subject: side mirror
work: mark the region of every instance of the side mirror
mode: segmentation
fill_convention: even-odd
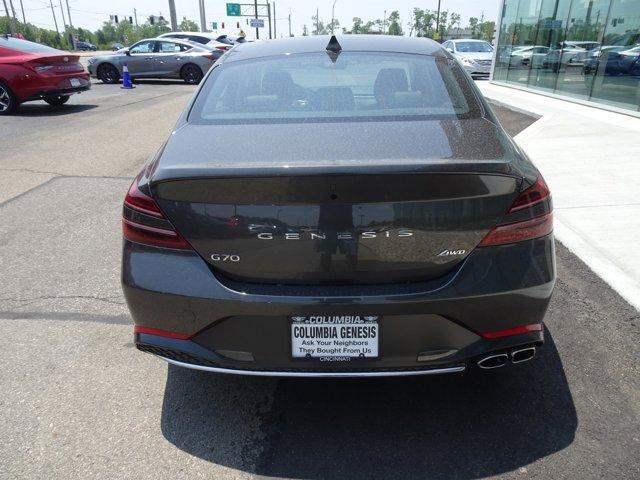
[[[450,48],[446,48],[447,51],[453,54],[454,52],[453,48],[449,47]]]
[[[129,47],[128,49],[127,47],[124,51],[125,55],[130,56],[131,54]]]

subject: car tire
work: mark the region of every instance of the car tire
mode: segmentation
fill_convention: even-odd
[[[16,97],[13,93],[10,88],[2,83],[0,83],[0,115],[9,115],[15,111],[19,103]]]
[[[181,70],[181,78],[186,82],[184,83],[195,85],[199,84],[203,77],[202,70],[197,65],[193,64],[188,64],[183,66]]]
[[[113,84],[118,83],[120,79],[120,75],[118,69],[114,65],[107,63],[99,66],[97,70],[97,76],[103,83],[108,84]]]
[[[57,96],[52,96],[43,98],[43,100],[47,103],[52,106],[60,106],[68,102],[70,98],[70,95],[55,95]]]

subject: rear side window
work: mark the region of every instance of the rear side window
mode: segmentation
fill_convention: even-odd
[[[233,123],[325,121],[407,119],[445,117],[468,118],[480,116],[481,110],[468,81],[456,63],[443,58],[424,55],[370,52],[342,52],[335,60],[323,53],[296,54],[226,63],[213,71],[197,98],[189,120],[193,123]]]
[[[0,48],[5,48],[16,51],[30,53],[60,54],[63,53],[56,49],[33,42],[10,37],[0,37]]]

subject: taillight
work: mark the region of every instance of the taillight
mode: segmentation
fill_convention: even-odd
[[[491,246],[509,244],[541,237],[550,234],[553,229],[553,218],[550,203],[548,210],[544,213],[535,217],[516,221],[510,220],[509,215],[518,212],[527,208],[533,208],[542,202],[550,199],[550,191],[540,175],[533,185],[519,195],[508,210],[502,223],[492,228],[479,245],[480,246]]]
[[[153,198],[143,192],[137,187],[137,178],[131,186],[125,198],[123,210],[123,234],[126,239],[137,243],[173,249],[192,249],[186,240],[182,238],[162,212]]]
[[[513,203],[507,213],[511,213],[530,207],[542,201],[550,196],[550,192],[541,175],[539,176],[533,185],[520,194]]]
[[[54,69],[54,66],[52,65],[36,65],[35,67],[34,65],[34,70],[38,73],[45,73]]]

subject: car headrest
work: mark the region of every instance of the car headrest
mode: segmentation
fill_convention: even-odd
[[[313,110],[326,111],[347,111],[355,109],[355,100],[351,88],[347,87],[320,87],[313,95],[310,102]]]
[[[385,68],[380,70],[374,84],[374,95],[379,102],[384,102],[385,98],[389,99],[394,92],[407,91],[409,86],[407,76],[405,70],[400,68]]]
[[[276,71],[268,71],[264,73],[262,84],[262,94],[267,95],[271,94],[275,95],[282,96],[290,90],[294,84],[293,80],[289,72],[278,70]]]

